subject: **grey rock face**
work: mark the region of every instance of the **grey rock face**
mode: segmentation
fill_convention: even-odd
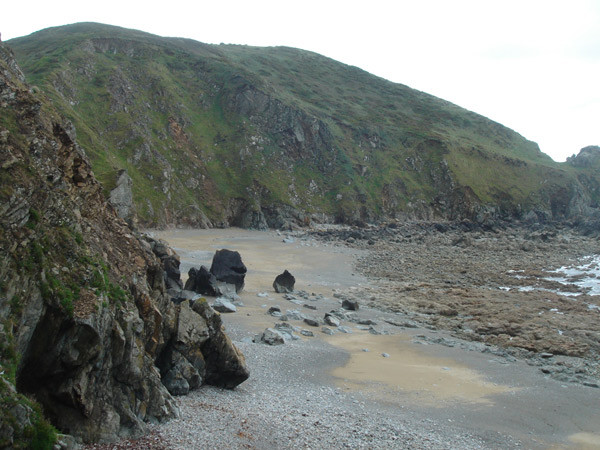
[[[201,383],[202,379],[196,368],[191,365],[189,361],[176,351],[173,351],[171,358],[171,367],[162,378],[162,381],[165,386],[172,395],[184,395],[188,394],[190,390],[197,388]]]
[[[582,148],[578,154],[567,158],[568,163],[575,167],[593,167],[600,163],[600,146],[588,146],[583,148]]]
[[[220,296],[235,302],[240,301],[240,296],[237,294],[235,285],[221,281],[217,281],[217,290]]]
[[[180,266],[180,261],[177,255],[167,256],[162,259],[163,267],[165,271],[165,285],[167,289],[176,288],[182,289],[183,285],[179,268]]]
[[[210,338],[203,343],[200,350],[205,359],[206,365],[206,372],[205,383],[225,388],[232,389],[244,381],[249,377],[249,371],[246,365],[244,356],[231,341],[224,331],[220,315],[213,310],[205,301],[197,301],[192,305],[192,309],[203,318],[207,325]]]
[[[306,316],[299,311],[297,310],[287,310],[285,315],[286,315],[289,320],[304,320]]]
[[[241,115],[250,117],[252,122],[260,128],[277,137],[278,145],[300,158],[312,158],[323,171],[327,170],[327,163],[326,156],[333,153],[333,137],[326,123],[309,116],[301,110],[292,108],[256,89],[249,83],[244,83],[242,88],[230,97],[230,107]]]
[[[184,395],[201,385],[206,371],[204,357],[200,351],[201,346],[210,338],[210,331],[204,318],[191,309],[189,299],[177,306],[178,316],[176,332],[166,349],[159,359],[159,364],[163,382],[172,395]]]
[[[127,433],[138,434],[145,430],[144,420],[160,420],[177,414],[177,408],[155,369],[152,351],[155,345],[151,336],[159,336],[161,313],[149,303],[146,317],[133,308],[113,316],[107,308],[88,318],[66,321],[60,311],[46,307],[29,342],[18,380],[18,387],[27,392],[35,392],[38,399],[44,405],[51,420],[61,429],[75,434],[87,441],[106,439],[110,440],[123,431],[123,423],[127,423]],[[140,406],[145,410],[144,414],[135,414]],[[149,319],[147,323],[142,317]]]
[[[117,176],[116,186],[110,193],[109,200],[110,204],[114,207],[119,217],[129,222],[133,219],[135,212],[132,189],[133,183],[131,177],[128,175],[126,170],[120,170]]]

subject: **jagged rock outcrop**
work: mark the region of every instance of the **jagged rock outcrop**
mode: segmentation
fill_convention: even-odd
[[[15,384],[19,392],[32,396],[42,405],[44,413],[58,429],[86,441],[109,441],[121,436],[137,435],[145,431],[145,423],[165,420],[178,415],[177,406],[163,381],[176,393],[182,392],[173,381],[184,375],[190,389],[204,382],[231,388],[248,377],[242,356],[223,332],[218,314],[196,301],[196,311],[172,302],[164,284],[170,280],[180,288],[178,256],[161,242],[150,243],[135,234],[106,201],[84,153],[73,139],[72,129],[56,112],[45,97],[35,93],[26,86],[10,51],[0,43],[0,183],[0,371],[3,384]],[[18,417],[3,408],[0,414],[0,429]],[[27,437],[13,430],[11,437],[14,445]]]
[[[117,173],[116,187],[110,192],[109,201],[115,208],[118,216],[129,223],[133,223],[135,216],[135,207],[133,201],[133,194],[132,187],[133,183],[131,177],[128,175],[126,170],[122,170]]]
[[[245,364],[244,356],[235,347],[224,333],[220,315],[213,310],[203,298],[192,301],[187,300],[177,305],[178,319],[176,331],[169,346],[159,360],[159,365],[164,383],[173,395],[182,395],[197,387],[204,382],[226,388],[233,388],[248,378],[249,374]]]
[[[229,108],[241,116],[245,116],[259,128],[276,137],[278,146],[287,150],[291,159],[312,159],[323,172],[329,172],[333,169],[328,163],[331,157],[335,153],[333,136],[328,126],[322,121],[309,115],[300,109],[289,106],[259,90],[247,80],[237,76],[230,81],[238,88],[229,97]]]
[[[220,292],[217,278],[203,265],[198,269],[192,267],[188,272],[188,278],[183,289],[211,296],[216,296],[220,295]]]
[[[588,146],[581,149],[577,155],[573,155],[566,159],[568,163],[575,167],[594,168],[600,167],[600,146]]]

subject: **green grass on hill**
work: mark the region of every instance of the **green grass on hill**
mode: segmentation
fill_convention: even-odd
[[[118,169],[127,169],[134,182],[134,197],[143,222],[150,224],[166,223],[170,213],[182,218],[195,207],[217,221],[225,218],[230,199],[242,198],[252,205],[290,205],[312,212],[347,215],[359,210],[371,217],[408,211],[415,202],[427,205],[440,196],[450,196],[459,187],[469,187],[483,205],[504,207],[508,202],[521,208],[549,209],[547,184],[565,188],[575,182],[576,170],[554,162],[535,145],[504,126],[438,98],[386,80],[312,52],[286,47],[261,48],[238,45],[208,45],[185,39],[159,37],[142,32],[92,23],[85,23],[47,29],[9,42],[30,82],[42,88],[78,130],[78,139],[91,159],[96,174],[108,192],[113,186]],[[332,137],[331,147],[318,147],[310,157],[299,154],[261,122],[232,109],[233,99],[246,87],[265,93],[269,99],[309,119],[326,125]]]

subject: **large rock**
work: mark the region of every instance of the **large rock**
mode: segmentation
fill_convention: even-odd
[[[213,257],[210,273],[211,273],[220,281],[235,285],[237,292],[241,291],[244,286],[245,275],[247,271],[246,267],[243,263],[240,254],[236,251],[223,249],[217,251]]]
[[[262,334],[257,337],[256,342],[260,342],[264,343],[268,345],[281,345],[285,343],[284,336],[279,331],[272,328],[266,328]]]
[[[204,301],[195,301],[191,308],[204,319],[208,327],[210,337],[202,344],[201,349],[203,355],[206,363],[206,369],[205,382],[212,385],[232,389],[244,381],[249,377],[249,371],[246,365],[244,356],[231,341],[229,337],[225,334],[220,315],[216,312]]]
[[[178,318],[176,331],[165,350],[159,359],[159,363],[164,383],[173,395],[182,395],[195,388],[204,382],[227,388],[233,388],[248,378],[249,372],[246,366],[244,357],[224,333],[220,316],[207,303],[204,299],[196,299],[193,303],[188,300],[182,302],[178,307]]]
[[[281,293],[290,293],[294,291],[295,277],[286,269],[284,272],[276,277],[273,283],[273,287],[276,292]]]
[[[166,289],[177,289],[181,290],[183,287],[183,283],[181,279],[180,266],[180,259],[178,254],[173,249],[169,247],[168,243],[162,240],[157,240],[146,234],[141,235],[140,242],[146,251],[147,249],[161,260],[164,273],[164,278]]]
[[[210,332],[207,324],[203,317],[191,309],[189,300],[185,300],[177,306],[177,324],[174,335],[158,360],[158,364],[161,372],[163,383],[172,395],[183,395],[196,388],[202,384],[206,371],[206,366],[203,354],[200,350],[201,346],[210,338]]]
[[[185,357],[175,350],[173,350],[169,359],[169,368],[162,377],[162,381],[165,386],[172,395],[184,395],[188,394],[190,390],[197,388],[202,383],[202,377],[198,371]]]
[[[202,266],[198,269],[191,267],[188,273],[188,279],[185,284],[184,289],[196,292],[204,295],[217,296],[221,294],[221,293],[218,287],[218,281],[214,274],[210,273],[205,266]]]

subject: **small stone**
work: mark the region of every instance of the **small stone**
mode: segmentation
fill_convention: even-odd
[[[359,309],[359,305],[357,301],[353,300],[345,299],[342,302],[342,307],[347,310],[356,311]]]
[[[326,314],[324,318],[326,324],[331,325],[329,326],[339,327],[341,323],[339,319],[339,318],[330,314]]]
[[[351,329],[345,326],[339,326],[338,329],[340,331],[347,334],[351,334],[353,333]]]
[[[237,294],[235,285],[221,281],[217,281],[217,289],[220,294],[219,296],[226,298],[232,301],[239,301],[241,297]]]
[[[377,325],[377,322],[374,321],[370,319],[359,319],[357,323],[361,325]]]
[[[550,358],[554,356],[552,353],[547,352],[543,352],[538,355],[542,358]]]
[[[315,310],[317,309],[317,307],[313,305],[305,304],[303,306],[308,309]]]
[[[381,356],[385,358],[389,358],[391,356],[387,353],[382,353]]]
[[[275,329],[281,332],[285,332],[289,334],[291,334],[294,332],[299,330],[299,328],[294,326],[287,322],[282,322],[284,323],[279,323],[275,324]]]
[[[333,335],[336,333],[333,330],[327,327],[324,327],[320,330],[325,334],[329,335]]]
[[[289,320],[304,320],[305,317],[300,311],[296,310],[287,310],[286,312],[286,316],[287,316]]]
[[[312,318],[306,317],[305,319],[304,317],[304,322],[308,325],[315,327],[317,327],[319,326],[319,322],[316,320]]]
[[[267,313],[271,315],[274,315],[274,313],[279,313],[280,316],[281,314],[281,308],[277,305],[273,306],[272,306],[268,309]]]
[[[303,330],[300,331],[301,334],[308,337],[313,337],[314,335],[314,333],[312,331],[303,329]]]
[[[235,305],[228,300],[222,297],[218,297],[215,301],[211,306],[212,306],[212,308],[219,312],[224,313],[232,313],[237,311],[237,309]]]
[[[362,351],[364,352],[368,352],[371,351],[367,348],[363,348]]]
[[[264,343],[268,345],[281,345],[285,343],[283,335],[278,330],[271,328],[267,328],[260,336],[259,341]]]

